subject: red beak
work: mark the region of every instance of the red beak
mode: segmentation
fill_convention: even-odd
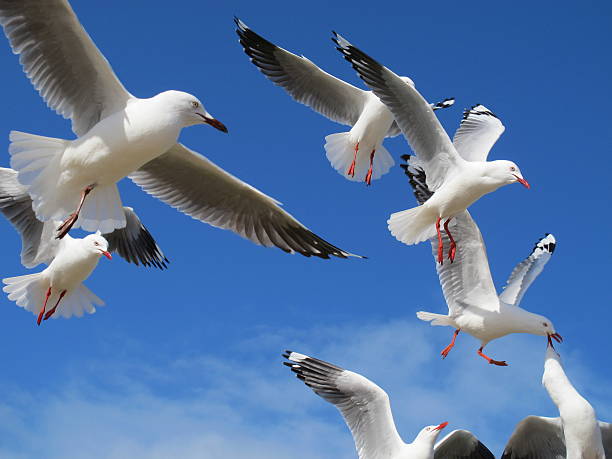
[[[519,183],[520,183],[528,189],[530,189],[530,185],[529,184],[525,179],[521,178],[514,174],[513,174],[516,178]]]
[[[111,256],[110,252],[106,251],[101,251],[101,252],[104,256],[110,260],[112,260],[112,256]]]
[[[553,333],[555,334],[548,334],[548,345],[554,349],[552,339],[554,339],[559,343],[561,343],[563,340],[562,336],[557,333]]]
[[[205,123],[225,133],[228,133],[228,130],[224,124],[214,118],[210,118],[205,116],[198,113],[203,119]]]
[[[442,423],[433,429],[436,430],[441,430],[445,428],[448,424],[448,422],[443,422],[445,423]]]

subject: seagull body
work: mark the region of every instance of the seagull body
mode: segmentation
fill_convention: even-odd
[[[363,376],[318,359],[287,350],[283,356],[290,361],[284,363],[308,386],[317,394],[338,408],[350,429],[360,459],[448,459],[460,457],[467,459],[493,459],[491,452],[470,432],[463,430],[455,430],[436,445],[436,440],[442,429],[448,426],[447,422],[437,425],[427,426],[420,431],[412,443],[407,444],[403,442],[396,429],[392,414],[388,395],[382,388]]]
[[[612,456],[612,424],[598,421],[594,409],[591,404],[578,393],[565,373],[559,356],[551,345],[547,347],[542,382],[550,397],[559,410],[560,417],[556,418],[529,416],[517,425],[504,451],[502,459],[525,459],[534,457],[545,458],[586,459],[604,459]]]
[[[497,117],[480,104],[469,111],[474,116],[458,130],[452,143],[429,105],[413,85],[405,84],[404,78],[397,75],[355,47],[342,37],[335,33],[337,48],[357,71],[359,75],[391,112],[409,144],[416,154],[427,176],[427,185],[434,195],[426,205],[392,214],[388,222],[391,233],[400,241],[409,245],[425,241],[437,233],[439,242],[438,263],[443,261],[440,224],[444,221],[444,228],[450,239],[449,259],[453,261],[457,246],[447,226],[451,219],[481,197],[505,185],[518,182],[529,188],[517,165],[510,161],[502,160],[487,162],[487,157],[489,150],[505,129]]]
[[[55,246],[50,263],[44,270],[38,273],[16,277],[6,278],[2,280],[5,285],[3,291],[7,293],[10,300],[14,301],[20,306],[38,315],[37,323],[52,317],[62,316],[68,318],[74,315],[81,317],[84,312],[95,313],[95,305],[101,306],[105,304],[86,287],[82,283],[89,277],[96,267],[101,256],[111,259],[107,242],[100,234],[91,234],[83,238],[73,238],[67,235]],[[56,304],[53,308],[47,310],[47,304]]]
[[[351,127],[351,131],[327,135],[325,145],[326,155],[333,167],[346,178],[352,181],[364,181],[368,184],[386,174],[394,164],[393,158],[382,145],[384,138],[398,135],[400,131],[390,111],[372,91],[364,91],[325,72],[304,56],[299,56],[275,45],[256,33],[236,17],[237,32],[245,52],[251,60],[271,81],[285,89],[291,97],[332,120]],[[454,99],[446,99],[432,106],[432,110],[449,107],[454,103]],[[408,78],[402,77],[407,84],[415,84]]]
[[[515,267],[503,292],[498,297],[492,278],[488,262],[485,245],[478,227],[467,210],[462,210],[451,222],[452,231],[461,243],[457,247],[456,257],[453,263],[436,264],[438,275],[449,310],[448,316],[421,311],[417,312],[417,317],[434,325],[454,327],[455,331],[451,343],[440,353],[444,359],[450,352],[460,331],[464,331],[482,342],[478,354],[492,364],[503,366],[507,365],[505,361],[497,361],[483,354],[483,349],[490,341],[512,333],[528,333],[547,336],[549,341],[553,338],[559,342],[562,338],[556,332],[552,322],[547,318],[518,307],[526,291],[550,259],[557,243],[553,235],[548,234],[537,242],[531,254]],[[408,163],[402,166],[409,177],[415,196],[421,206],[426,205],[429,199],[434,199],[435,194],[429,190],[425,173],[418,165],[418,161],[406,156]],[[436,238],[431,238],[433,255],[437,260],[439,243]]]
[[[56,139],[13,131],[10,137],[11,167],[17,171],[19,182],[27,188],[36,215],[41,221],[64,220],[58,231],[58,238],[62,237],[75,225],[86,230],[107,233],[127,225],[116,183],[127,176],[148,193],[194,218],[217,227],[230,230],[260,245],[277,247],[286,252],[328,258],[332,255],[343,258],[353,255],[330,244],[313,233],[279,206],[277,201],[229,174],[202,156],[176,142],[182,128],[204,123],[227,133],[225,126],[209,114],[195,96],[179,91],[166,91],[147,99],[137,98],[127,91],[81,25],[67,0],[3,0],[0,4],[0,23],[27,76],[51,109],[71,120],[77,140]]]

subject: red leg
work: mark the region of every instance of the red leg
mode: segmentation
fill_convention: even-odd
[[[443,262],[443,244],[442,237],[440,229],[440,225],[441,219],[439,216],[435,224],[437,232],[438,242],[438,261],[441,265]]]
[[[45,320],[49,319],[55,312],[60,302],[66,293],[68,291],[64,290],[60,293],[60,294],[59,298],[54,307],[45,314],[44,319]]]
[[[448,228],[448,226],[452,218],[451,216],[444,224],[444,229],[450,240],[450,245],[448,257],[451,262],[451,264],[454,260],[456,253],[456,245],[455,241],[450,232]]]
[[[370,156],[370,165],[367,174],[365,178],[365,182],[368,186],[371,185],[371,179],[373,171],[373,161],[375,153],[375,149],[373,149]]]
[[[354,157],[352,162],[348,170],[347,171],[347,175],[354,177],[357,157],[359,146],[359,141],[355,146],[354,153]]]
[[[489,357],[482,352],[484,346],[482,346],[477,350],[478,355],[482,357],[487,360],[489,364],[491,364],[499,366],[508,366],[508,364],[504,361],[500,361],[494,360]]]
[[[56,239],[60,239],[64,237],[70,230],[77,220],[80,212],[84,203],[85,199],[90,192],[94,189],[95,185],[89,185],[81,192],[81,196],[80,201],[76,210],[59,226],[57,230],[58,234],[57,233]]]
[[[43,315],[45,311],[48,300],[51,294],[51,287],[49,287],[46,293],[44,303],[39,313],[37,320],[37,325],[41,325],[40,324],[43,318]]]
[[[451,343],[441,351],[442,359],[446,358],[452,348],[454,347],[456,339],[460,331],[459,329],[456,329],[453,335],[453,337]]]

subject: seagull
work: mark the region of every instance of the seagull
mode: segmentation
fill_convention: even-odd
[[[89,290],[83,283],[89,277],[96,267],[101,256],[112,259],[106,239],[99,234],[91,234],[83,238],[73,238],[67,235],[46,250],[47,258],[42,261],[49,264],[42,272],[22,276],[6,278],[1,281],[5,284],[3,291],[7,293],[9,300],[15,301],[17,305],[38,315],[37,324],[52,317],[57,317],[56,313],[66,318],[74,315],[81,317],[85,311],[92,314],[96,311],[95,306],[103,306],[104,302]],[[55,304],[51,309],[47,310],[47,304]]]
[[[37,218],[42,221],[63,220],[57,235],[60,239],[75,225],[89,232],[109,233],[127,224],[116,182],[127,176],[146,192],[196,219],[220,228],[228,229],[258,244],[308,256],[347,258],[350,254],[324,241],[279,207],[279,202],[229,174],[205,158],[176,141],[183,127],[206,124],[226,133],[228,128],[208,113],[199,99],[188,93],[173,90],[165,91],[150,98],[138,98],[129,93],[115,75],[111,67],[79,22],[67,0],[3,0],[0,4],[0,23],[27,76],[50,108],[72,121],[72,128],[77,137],[73,140],[58,139],[14,131],[10,135],[11,168],[17,170],[19,182],[27,188]]]
[[[384,138],[398,135],[400,130],[391,113],[372,91],[364,91],[325,72],[304,56],[299,56],[275,45],[255,32],[239,19],[235,18],[236,30],[245,53],[250,57],[251,61],[270,81],[282,87],[296,101],[306,105],[331,120],[351,127],[351,131],[328,135],[325,139],[326,156],[336,171],[351,181],[364,181],[368,185],[388,172],[394,164],[394,160],[382,144]],[[436,104],[431,105],[432,110],[453,106],[454,98],[448,98]],[[401,77],[406,84],[414,86],[413,81],[406,77]]]
[[[50,220],[44,223],[37,219],[32,208],[32,201],[25,187],[19,183],[16,171],[8,168],[0,168],[0,211],[12,224],[21,236],[22,241],[21,262],[26,268],[33,268],[49,259],[50,253],[56,250],[60,241],[52,236],[61,222]],[[151,234],[141,222],[139,218],[132,208],[124,206],[123,210],[126,221],[126,227],[102,235],[108,243],[108,251],[117,253],[128,262],[149,267],[165,269],[169,262]]]
[[[434,446],[437,438],[449,422],[424,427],[410,444],[405,444],[397,432],[392,414],[388,395],[383,389],[362,375],[344,369],[327,362],[297,352],[287,351],[282,356],[290,361],[284,363],[308,386],[318,395],[336,406],[341,413],[350,429],[360,459],[441,459],[461,458],[470,459],[494,459],[493,455],[471,432],[464,430],[455,430]]]
[[[337,48],[352,65],[359,75],[393,114],[408,143],[414,151],[427,175],[427,186],[435,194],[425,205],[392,214],[388,222],[391,233],[401,242],[410,245],[430,239],[435,233],[439,237],[438,262],[443,263],[441,224],[444,219],[444,229],[450,240],[449,259],[453,262],[456,251],[456,243],[449,230],[450,220],[481,197],[505,185],[518,182],[529,188],[529,183],[525,180],[516,164],[507,160],[486,161],[489,150],[505,128],[494,114],[480,105],[472,109],[469,119],[465,118],[452,143],[429,105],[412,84],[408,85],[397,75],[355,47],[342,37],[334,32],[334,38]]]
[[[502,459],[554,458],[581,459],[603,459],[612,457],[612,424],[598,421],[592,405],[578,393],[566,375],[557,353],[551,345],[547,347],[542,382],[552,400],[559,409],[560,417],[554,418],[534,416],[528,416],[517,425],[504,451]]]
[[[438,275],[449,310],[448,315],[444,315],[421,311],[416,314],[419,319],[431,322],[432,325],[454,327],[455,331],[451,342],[440,354],[445,359],[453,347],[458,334],[463,331],[480,340],[481,345],[477,353],[491,364],[507,367],[507,362],[492,359],[483,353],[483,349],[490,341],[512,333],[527,333],[546,336],[550,345],[553,339],[560,343],[563,339],[555,330],[553,323],[546,317],[526,311],[519,306],[526,291],[550,259],[556,247],[556,240],[552,234],[547,234],[536,243],[530,255],[514,268],[502,293],[498,297],[491,275],[483,239],[479,229],[466,209],[457,214],[451,223],[453,232],[461,242],[457,247],[456,262],[448,264],[436,264]],[[407,158],[409,163],[403,166],[409,178],[416,198],[420,205],[424,205],[434,194],[428,188],[428,181],[424,170],[419,167],[417,158]],[[434,258],[436,258],[438,241],[432,237],[431,241]]]

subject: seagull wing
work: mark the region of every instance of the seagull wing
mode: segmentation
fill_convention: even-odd
[[[492,112],[482,105],[478,104],[465,111],[459,127],[454,136],[453,143],[458,153],[467,161],[486,161],[490,150],[501,135],[505,129],[499,118]]]
[[[434,459],[494,459],[494,456],[488,448],[482,443],[470,432],[466,430],[455,430],[449,434],[437,444],[434,449]]]
[[[27,76],[50,108],[65,118],[71,119],[73,131],[79,136],[85,133],[102,118],[123,108],[131,97],[115,75],[108,62],[100,52],[82,26],[68,2],[64,0],[3,0],[0,4],[0,23],[11,44],[14,53],[20,55],[20,62]]]
[[[256,33],[240,20],[236,18],[237,33],[245,52],[264,75],[274,83],[285,89],[290,96],[297,101],[308,106],[328,118],[339,123],[351,126],[355,124],[362,112],[367,100],[367,95],[366,91],[353,86],[323,71],[307,58],[298,56],[275,45]]]
[[[350,429],[355,442],[356,448],[360,459],[371,458],[395,457],[405,446],[397,431],[394,422],[387,393],[373,382],[358,374],[341,368],[324,361],[291,351],[287,351],[282,355],[290,361],[284,363],[308,386],[318,395],[336,406],[341,413]]]
[[[446,108],[453,106],[455,102],[455,98],[446,98],[441,101],[434,104],[430,104],[433,111]],[[386,137],[394,137],[398,135],[402,132],[399,126],[395,120],[393,122],[387,133]]]
[[[560,418],[552,418],[533,416],[529,416],[518,424],[513,433],[503,452],[502,459],[565,459],[566,451],[564,436]]]
[[[393,114],[407,141],[420,160],[427,174],[427,182],[430,190],[434,191],[439,188],[449,174],[464,161],[458,154],[448,136],[434,113],[431,105],[423,98],[412,84],[407,83],[397,75],[352,45],[342,37],[336,34],[334,40],[338,46],[337,48],[353,66],[360,76]]]
[[[599,424],[601,432],[602,442],[604,450],[606,457],[612,457],[612,424],[604,422],[599,421]]]
[[[153,266],[162,269],[166,269],[169,262],[151,234],[142,223],[136,213],[129,207],[124,207],[124,211],[126,219],[126,226],[111,233],[103,234],[103,236],[108,242],[110,252],[116,251],[119,255],[127,261],[137,265],[141,264],[147,267]]]
[[[228,229],[257,244],[269,247],[275,246],[286,252],[297,252],[305,256],[316,256],[327,259],[331,255],[342,258],[353,255],[332,245],[313,233],[280,207],[278,202],[251,186],[226,172],[207,159],[180,144],[176,145],[159,157],[151,161],[129,176],[130,178],[146,192],[193,218],[223,229]]]
[[[518,306],[528,288],[542,271],[554,252],[556,245],[556,240],[552,234],[546,234],[545,237],[541,238],[535,245],[530,255],[516,266],[512,272],[503,291],[499,296],[500,300],[507,304]]]

